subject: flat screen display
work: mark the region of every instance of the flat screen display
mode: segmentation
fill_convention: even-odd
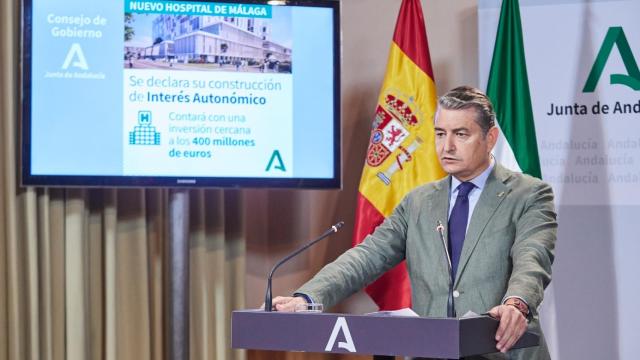
[[[339,5],[336,1],[221,1],[217,2],[134,0],[25,0],[23,26],[23,76],[22,181],[24,185],[87,186],[304,187],[315,188],[340,188]]]

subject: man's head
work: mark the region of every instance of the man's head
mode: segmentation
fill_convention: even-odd
[[[461,86],[450,91],[439,98],[434,122],[436,151],[443,169],[463,182],[475,178],[490,165],[490,153],[496,143],[498,135],[498,130],[495,126],[495,114],[490,101],[486,95],[479,90],[468,86]]]

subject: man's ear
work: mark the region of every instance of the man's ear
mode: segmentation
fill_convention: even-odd
[[[492,126],[488,131],[486,137],[487,138],[488,152],[491,152],[495,145],[498,139],[499,135],[499,130],[497,126]]]

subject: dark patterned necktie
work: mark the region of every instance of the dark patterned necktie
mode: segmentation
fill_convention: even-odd
[[[475,186],[472,182],[462,182],[457,188],[458,190],[457,197],[453,208],[449,218],[448,227],[449,252],[451,257],[452,277],[452,282],[455,278],[457,269],[465,237],[467,226],[469,211],[469,200],[468,196],[470,192]]]

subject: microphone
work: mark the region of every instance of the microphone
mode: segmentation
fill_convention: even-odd
[[[447,317],[455,317],[455,312],[453,298],[453,275],[452,268],[451,259],[448,248],[447,242],[444,236],[444,227],[441,221],[439,219],[437,222],[436,230],[439,234],[446,256],[448,266],[449,274],[449,290],[447,304]]]
[[[436,230],[440,235],[441,240],[443,245],[447,260],[448,264],[449,271],[451,276],[452,267],[450,254],[449,254],[447,242],[444,237],[444,227],[441,221],[439,219],[437,222],[438,224],[436,228]]]
[[[285,257],[273,266],[268,276],[266,293],[265,296],[265,303],[264,312],[272,312],[272,278],[275,271],[283,264],[289,260],[330,235],[337,232],[344,224],[343,220],[339,222],[332,226],[321,235],[307,244],[296,250]]]

